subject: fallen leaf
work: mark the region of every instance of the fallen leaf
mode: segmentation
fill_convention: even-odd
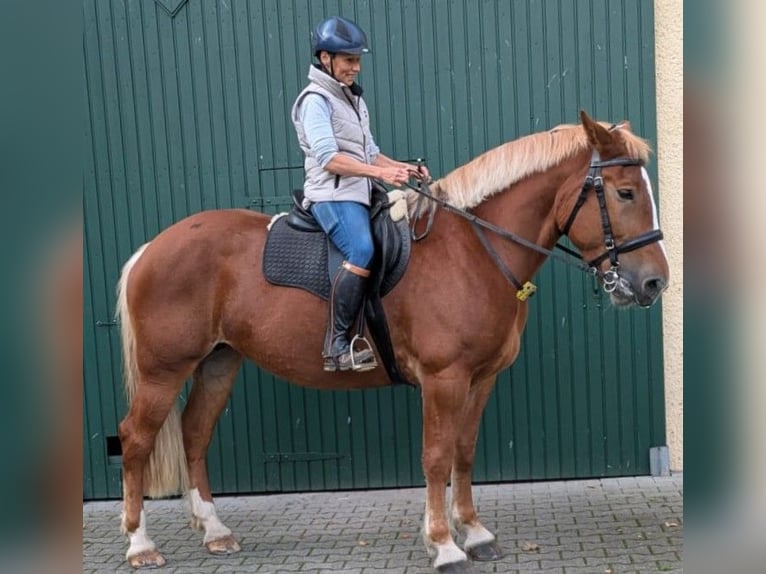
[[[676,528],[680,526],[679,522],[676,520],[668,520],[664,522],[664,526],[667,528]]]
[[[540,548],[538,544],[531,542],[524,541],[521,547],[523,552],[539,552]]]
[[[611,567],[607,567],[604,572],[604,574],[614,574],[615,572]]]
[[[360,546],[367,546],[369,543],[367,541],[359,539],[358,544]]]

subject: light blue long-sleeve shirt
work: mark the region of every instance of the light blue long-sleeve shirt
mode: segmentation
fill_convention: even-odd
[[[321,166],[325,167],[339,150],[332,128],[331,109],[327,101],[320,94],[310,93],[305,96],[300,104],[299,115],[310,148],[314,156]],[[372,138],[367,144],[367,153],[371,163],[380,152],[380,150]]]

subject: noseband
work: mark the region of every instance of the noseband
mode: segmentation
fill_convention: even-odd
[[[611,265],[610,270],[602,274],[604,289],[608,294],[614,291],[619,281],[619,254],[633,251],[663,239],[663,233],[659,228],[642,234],[619,245],[615,243],[605,198],[603,177],[600,170],[605,167],[622,166],[643,166],[641,160],[625,157],[620,157],[608,160],[600,160],[598,154],[594,150],[587,177],[584,182],[579,196],[570,214],[562,231],[562,235],[568,235],[576,217],[586,200],[589,190],[593,189],[597,199],[599,207],[603,232],[605,252],[588,262],[587,266],[596,274],[600,274],[598,267],[603,261],[609,258]],[[579,256],[576,252],[560,245],[556,246],[572,255]]]

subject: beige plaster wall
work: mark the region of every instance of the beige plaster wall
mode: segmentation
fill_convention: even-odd
[[[671,470],[683,470],[683,4],[682,0],[654,0],[655,20],[657,107],[658,140],[656,154],[659,181],[660,205],[660,223],[665,235],[665,243],[671,268],[671,280],[669,288],[663,296],[663,323],[666,407],[667,442],[670,451]]]

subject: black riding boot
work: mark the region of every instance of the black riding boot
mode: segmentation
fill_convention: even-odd
[[[324,351],[324,371],[343,371],[351,369],[361,371],[372,369],[377,365],[372,351],[368,348],[358,350],[352,357],[348,333],[352,328],[359,312],[364,297],[367,280],[367,276],[363,276],[353,271],[366,271],[355,267],[344,261],[333,281],[330,296],[330,315]]]

